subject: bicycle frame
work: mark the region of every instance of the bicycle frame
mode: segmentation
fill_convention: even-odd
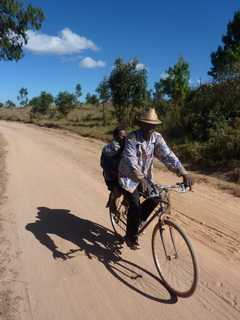
[[[159,202],[160,206],[147,222],[143,227],[139,229],[138,234],[139,235],[144,232],[144,231],[158,215],[159,218],[159,224],[162,225],[164,219],[163,216],[164,215],[170,214],[170,203],[169,201],[161,200]],[[167,207],[165,209],[162,204],[166,204]]]
[[[159,192],[157,195],[149,195],[151,196],[146,199],[153,198],[159,198],[159,202],[160,206],[154,213],[155,214],[150,214],[150,219],[145,223],[143,227],[138,230],[138,235],[141,235],[144,231],[157,216],[159,217],[159,227],[161,230],[163,223],[164,225],[164,218],[165,220],[169,214],[170,216],[171,210],[170,200],[168,196],[168,194],[169,190],[176,189],[178,189],[180,193],[181,192],[186,192],[187,190],[183,183],[179,183],[175,185],[169,185],[161,186],[164,191],[167,192],[167,200],[162,200]],[[118,216],[117,219],[126,226],[126,221],[122,220],[120,216]],[[153,185],[153,189],[155,189],[157,185],[151,184]],[[139,194],[145,198],[145,197],[143,193]],[[165,203],[166,207],[162,205]]]

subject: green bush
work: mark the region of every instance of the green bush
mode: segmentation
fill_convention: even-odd
[[[192,91],[187,100],[183,113],[183,117],[185,120],[185,124],[186,134],[199,141],[206,141],[210,138],[211,130],[215,130],[220,127],[225,126],[226,124],[231,126],[235,119],[240,117],[240,80],[232,80],[217,84],[206,84]]]
[[[197,142],[192,142],[194,143],[188,143],[184,144],[176,145],[173,146],[173,150],[177,153],[183,162],[190,163],[193,165],[201,165],[202,161],[202,148],[203,148],[201,144]]]
[[[76,96],[73,94],[71,94],[66,91],[59,93],[55,100],[55,103],[60,113],[64,114],[62,115],[66,115],[72,110],[73,110],[77,103]]]
[[[52,95],[44,91],[42,92],[41,92],[40,96],[33,98],[29,103],[32,107],[31,112],[34,114],[38,113],[46,115],[49,110],[50,104],[53,103],[54,99]]]
[[[210,138],[206,144],[205,143],[202,152],[204,162],[210,166],[222,166],[225,168],[232,168],[235,164],[235,160],[240,160],[240,130],[228,126],[224,126],[226,127],[218,128],[215,130],[210,131]]]

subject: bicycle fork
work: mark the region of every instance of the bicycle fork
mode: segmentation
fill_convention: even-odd
[[[159,227],[159,230],[162,243],[164,250],[165,255],[167,260],[171,261],[173,259],[177,259],[178,257],[177,251],[174,238],[173,235],[171,226],[168,226],[173,249],[173,254],[171,254],[171,248],[168,249],[169,253],[167,251],[166,244],[165,246],[165,241],[163,236],[163,232],[165,229],[165,225],[161,223]]]

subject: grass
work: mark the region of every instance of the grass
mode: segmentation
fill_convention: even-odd
[[[4,120],[13,121],[18,121],[26,123],[32,123],[37,125],[46,127],[55,128],[66,129],[82,136],[99,139],[105,141],[110,141],[112,137],[112,133],[113,129],[117,126],[117,122],[113,119],[112,114],[113,110],[111,106],[106,107],[106,126],[103,126],[103,123],[101,106],[94,106],[89,105],[85,106],[80,106],[71,111],[66,117],[63,117],[58,113],[51,110],[47,116],[37,115],[32,118],[30,113],[31,107],[17,108],[0,108],[0,119]]]

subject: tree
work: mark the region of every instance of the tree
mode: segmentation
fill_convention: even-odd
[[[76,106],[77,102],[76,96],[75,95],[70,93],[66,91],[62,91],[64,92],[59,92],[59,93],[55,100],[56,106],[57,106],[59,111],[64,115],[66,115]]]
[[[153,91],[154,90],[150,89],[148,91],[147,89],[146,95],[147,103],[148,105],[152,105],[153,101]]]
[[[236,11],[234,15],[233,20],[228,23],[227,28],[227,32],[222,38],[223,45],[218,47],[216,51],[211,54],[211,59],[212,67],[208,73],[213,79],[217,81],[221,81],[238,78],[240,77],[240,17],[240,11]]]
[[[93,94],[92,95],[89,93],[87,93],[85,100],[86,100],[86,104],[90,104],[95,105],[99,103],[97,95]]]
[[[110,87],[113,105],[115,109],[115,113],[118,121],[121,122],[126,122],[130,125],[132,125],[134,118],[136,114],[141,108],[145,106],[146,102],[147,92],[147,72],[145,68],[137,69],[138,62],[135,58],[126,63],[120,58],[115,61],[114,67],[111,73],[109,80],[109,85]]]
[[[27,35],[27,30],[30,28],[37,30],[41,28],[42,23],[44,19],[44,15],[41,9],[29,5],[25,8],[20,1],[16,0],[1,0],[0,5],[0,60],[19,60],[23,55],[23,46],[28,42]]]
[[[19,96],[17,98],[18,101],[20,101],[20,105],[23,106],[25,106],[27,104],[28,100],[28,92],[27,88],[22,87],[19,91]]]
[[[87,104],[91,103],[89,101],[91,98],[91,94],[89,93],[87,93],[85,99],[85,103]]]
[[[38,113],[45,114],[48,112],[50,104],[53,103],[54,99],[52,95],[51,94],[44,91],[42,91],[40,95],[41,96],[35,97],[28,103],[32,106],[31,112],[34,113]]]
[[[10,100],[7,100],[5,103],[5,107],[8,108],[15,108],[16,107],[15,103]]]
[[[80,84],[77,84],[75,88],[75,93],[76,97],[79,101],[80,103],[80,98],[82,95],[82,89]]]
[[[175,139],[180,138],[184,130],[184,126],[183,124],[184,120],[183,115],[184,108],[182,108],[190,92],[190,88],[189,83],[190,75],[189,66],[187,62],[181,57],[180,57],[177,62],[174,66],[169,68],[165,73],[164,77],[161,77],[159,81],[155,83],[153,96],[153,100],[155,107],[162,118],[164,117],[163,125],[162,126],[162,130],[167,136]]]
[[[156,110],[160,116],[160,117],[164,117],[169,108],[169,101],[165,99],[165,95],[163,91],[163,87],[160,78],[160,81],[155,83],[154,85],[154,89],[152,92],[152,103]]]
[[[167,96],[171,101],[174,105],[182,105],[186,98],[190,90],[189,83],[190,75],[189,66],[187,62],[181,57],[180,57],[178,61],[174,66],[169,68],[166,73],[165,77],[160,79],[159,82],[155,83],[155,87],[154,98],[155,101],[160,101],[163,97]]]
[[[4,106],[4,104],[0,102],[0,108],[3,108]]]
[[[111,96],[110,88],[109,86],[108,79],[105,77],[100,83],[96,90],[96,91],[99,95],[100,102],[102,103],[102,107],[103,107],[102,111],[103,113],[103,124],[105,127],[106,123],[105,105],[107,103]]]

